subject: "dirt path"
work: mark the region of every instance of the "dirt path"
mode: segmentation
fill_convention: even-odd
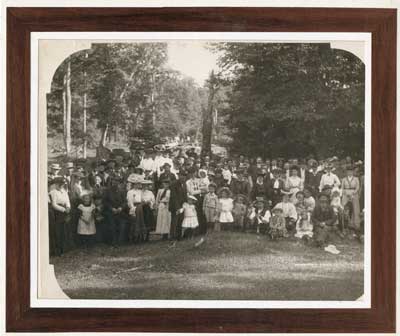
[[[156,241],[137,246],[125,246],[114,250],[107,246],[100,245],[87,250],[79,250],[71,252],[59,258],[53,258],[56,275],[65,293],[71,298],[94,299],[191,299],[304,300],[355,300],[363,294],[363,247],[355,241],[351,241],[337,245],[342,254],[333,255],[321,250],[305,246],[298,241],[270,241],[263,237],[257,238],[256,234],[224,233],[212,234],[205,243],[198,248],[194,247],[194,241],[184,241],[171,248],[169,242]]]

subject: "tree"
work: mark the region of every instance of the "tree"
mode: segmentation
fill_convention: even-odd
[[[280,156],[284,155],[295,156],[312,154],[317,156],[350,153],[359,156],[363,156],[364,118],[364,64],[352,54],[341,50],[331,50],[329,44],[269,43],[225,43],[213,45],[214,49],[221,53],[219,60],[220,65],[223,69],[223,84],[229,86],[228,107],[220,112],[226,115],[233,141],[231,145],[233,150],[262,156]]]

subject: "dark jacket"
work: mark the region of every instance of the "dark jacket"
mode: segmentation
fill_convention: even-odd
[[[177,210],[179,210],[187,199],[187,192],[186,183],[179,180],[175,180],[170,186],[170,192],[169,211],[173,214],[175,214]]]

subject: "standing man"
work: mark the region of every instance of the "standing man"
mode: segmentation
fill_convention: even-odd
[[[187,191],[186,182],[187,172],[181,169],[178,174],[178,179],[173,182],[170,187],[170,193],[169,210],[171,213],[171,231],[170,236],[176,240],[180,240],[182,232],[183,213],[178,210],[182,209],[183,204],[187,199]]]
[[[111,243],[113,247],[115,247],[124,241],[126,237],[126,226],[127,222],[125,214],[124,215],[123,210],[126,204],[126,191],[123,186],[119,177],[114,175],[110,176],[110,186],[106,189],[104,197],[104,214],[105,220],[108,225],[111,232]]]

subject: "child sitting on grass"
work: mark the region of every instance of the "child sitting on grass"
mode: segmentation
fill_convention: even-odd
[[[267,226],[270,222],[271,215],[270,211],[267,207],[263,198],[259,197],[254,203],[249,215],[249,219],[252,226],[256,228],[256,233],[260,235],[260,229],[262,225],[263,225]]]
[[[277,238],[284,237],[288,237],[288,236],[286,228],[286,221],[284,216],[283,215],[283,210],[281,207],[277,206],[273,209],[273,214],[270,220],[269,227],[269,234],[272,240],[274,240]]]
[[[313,236],[313,226],[311,222],[310,221],[309,214],[306,210],[302,210],[304,211],[300,212],[300,216],[296,223],[296,232],[295,237],[303,239],[307,241]]]

